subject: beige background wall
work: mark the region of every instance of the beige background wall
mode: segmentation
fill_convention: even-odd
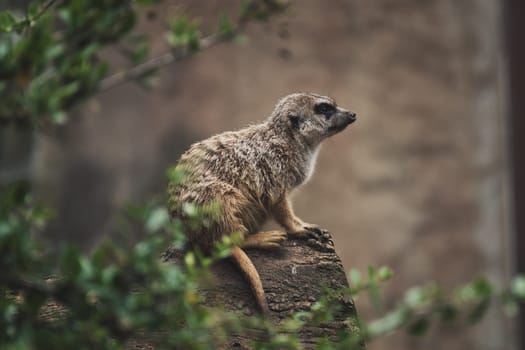
[[[376,0],[296,0],[289,13],[264,24],[250,25],[245,44],[227,44],[205,51],[192,59],[162,69],[157,88],[150,91],[129,83],[101,94],[78,111],[76,121],[49,137],[40,135],[34,160],[35,177],[40,193],[53,201],[62,214],[52,231],[55,239],[73,238],[89,248],[101,237],[115,230],[115,211],[125,203],[165,191],[164,171],[192,142],[226,130],[236,129],[267,117],[279,97],[291,92],[310,91],[330,95],[358,114],[358,122],[323,146],[315,176],[295,198],[296,211],[306,220],[320,224],[334,233],[337,248],[347,268],[366,269],[368,265],[390,265],[397,275],[387,286],[387,307],[392,306],[407,287],[433,280],[450,287],[484,273],[497,283],[504,282],[509,272],[509,229],[506,224],[505,169],[505,79],[500,26],[501,10],[498,1],[478,0]],[[468,330],[453,328],[433,330],[430,337],[415,340],[395,335],[370,345],[369,349],[512,349],[511,328],[496,311],[484,323]],[[186,5],[177,7],[170,0],[160,7],[154,20],[143,19],[141,27],[152,35],[154,53],[165,52],[160,20],[167,11],[182,11],[200,18],[207,29],[224,1],[185,1]],[[356,302],[364,318],[374,315],[364,297]],[[123,62],[116,50],[107,53],[116,62]]]

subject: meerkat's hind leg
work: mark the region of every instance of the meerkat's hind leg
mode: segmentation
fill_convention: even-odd
[[[286,240],[287,235],[286,232],[275,230],[271,231],[265,231],[246,236],[243,244],[243,248],[251,248],[270,249],[274,249],[279,248],[282,242]]]

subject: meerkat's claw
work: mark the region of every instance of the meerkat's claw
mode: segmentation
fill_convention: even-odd
[[[327,230],[323,229],[322,228],[318,226],[313,226],[315,227],[309,227],[307,232],[307,236],[310,238],[314,239],[321,242],[326,242],[330,240],[331,238]]]
[[[313,239],[322,242],[328,242],[331,238],[327,230],[324,229],[317,225],[313,224],[307,224],[303,224],[301,229],[293,232],[288,233],[295,238]]]
[[[322,231],[327,231],[323,229],[320,227],[321,226],[308,224],[304,226],[304,229],[310,233],[313,233],[317,235],[320,235],[324,232]]]

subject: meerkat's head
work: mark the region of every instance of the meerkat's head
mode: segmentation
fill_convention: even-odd
[[[344,130],[347,126],[356,120],[356,113],[338,107],[334,99],[316,94],[312,93],[294,93],[283,98],[278,102],[269,120],[278,124],[287,131],[291,132],[304,138],[306,142],[312,145],[316,145],[326,138]]]

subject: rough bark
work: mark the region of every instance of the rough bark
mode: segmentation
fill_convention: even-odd
[[[340,257],[336,254],[331,236],[327,233],[328,237],[323,243],[314,239],[291,239],[286,241],[280,249],[271,251],[250,249],[245,250],[259,272],[271,312],[270,317],[273,323],[277,323],[294,312],[308,310],[324,293],[324,288],[338,289],[344,287],[349,287]],[[218,262],[212,267],[214,282],[212,289],[203,291],[206,296],[206,303],[210,305],[221,306],[228,310],[242,312],[248,315],[258,312],[256,303],[248,284],[232,262],[228,260]],[[342,311],[336,314],[333,321],[320,327],[307,327],[300,332],[299,336],[305,348],[312,348],[319,337],[331,336],[344,327],[349,327],[352,332],[359,332],[356,317],[356,310],[352,300],[342,300]],[[249,349],[252,342],[251,335],[237,335],[230,339],[225,349]],[[182,264],[183,252],[171,249],[166,252],[165,258],[171,263]]]

